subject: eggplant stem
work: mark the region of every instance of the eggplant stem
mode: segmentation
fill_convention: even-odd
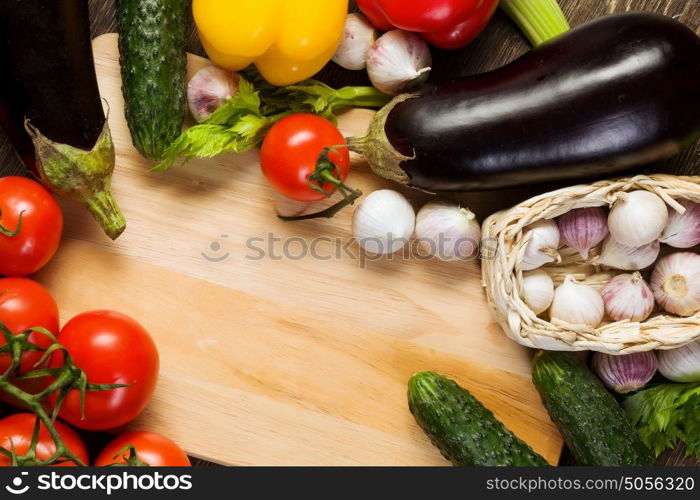
[[[557,0],[501,0],[500,6],[518,26],[524,33],[533,46],[537,46],[558,36],[570,30],[570,26]]]
[[[114,239],[124,231],[126,223],[109,190],[115,165],[115,150],[107,119],[101,134],[92,149],[88,151],[66,144],[54,142],[42,134],[29,120],[25,120],[25,128],[34,143],[38,169],[43,183],[54,193],[79,202],[88,208],[109,236]]]
[[[105,187],[102,191],[97,192],[92,198],[85,200],[85,205],[109,237],[113,240],[117,239],[123,232],[126,227],[126,221],[109,188]]]
[[[375,174],[403,185],[408,185],[411,180],[401,166],[405,162],[415,159],[416,155],[410,156],[403,155],[393,147],[386,134],[385,126],[388,117],[393,110],[402,103],[419,95],[407,93],[399,95],[393,99],[376,113],[370,124],[366,134],[358,137],[351,137],[347,139],[349,151],[358,153],[364,157]]]

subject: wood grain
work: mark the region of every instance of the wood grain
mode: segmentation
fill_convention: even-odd
[[[350,240],[350,210],[331,220],[286,224],[275,216],[276,198],[261,174],[257,152],[197,162],[159,174],[149,173],[150,164],[133,150],[123,113],[116,35],[103,35],[95,40],[94,49],[101,94],[112,109],[110,124],[118,156],[113,188],[130,226],[116,242],[109,241],[80,206],[64,202],[65,237],[56,259],[37,277],[55,296],[66,319],[79,311],[100,308],[122,310],[140,319],[156,339],[162,358],[161,380],[154,402],[132,426],[166,433],[195,456],[227,464],[437,465],[446,463],[416,425],[406,407],[406,383],[412,372],[433,369],[457,378],[516,433],[555,464],[562,444],[530,381],[531,353],[506,339],[492,319],[481,290],[478,263],[421,262],[397,257],[364,262],[347,255],[292,256],[254,260],[249,247],[251,237],[294,242],[287,253],[294,253],[320,235]],[[358,163],[348,182],[368,192],[391,186]],[[373,113],[356,109],[340,117],[340,126],[347,135],[365,130]],[[190,59],[190,73],[209,62],[193,55]],[[419,204],[426,195],[406,192]],[[228,255],[221,263],[210,260]],[[282,257],[284,244],[275,249]]]
[[[524,438],[552,433],[551,425],[541,419],[522,418],[521,410],[533,400],[530,387],[521,392],[499,387],[494,390],[473,379],[481,377],[520,381],[524,373],[521,355],[514,355],[515,363],[506,368],[484,368],[474,361],[483,345],[457,334],[414,332],[411,316],[406,321],[407,335],[394,315],[390,334],[377,334],[371,327],[385,322],[382,311],[370,307],[357,328],[344,325],[332,334],[314,328],[301,334],[299,325],[310,318],[319,321],[315,311],[299,314],[291,301],[277,311],[276,318],[291,316],[292,320],[278,322],[278,335],[260,334],[259,315],[269,297],[229,296],[231,283],[244,278],[260,288],[254,269],[239,278],[216,268],[172,279],[170,272],[183,249],[172,235],[151,234],[158,255],[134,249],[123,259],[99,236],[85,216],[69,206],[68,213],[80,226],[72,230],[55,264],[40,277],[56,289],[62,302],[73,301],[63,312],[65,317],[84,308],[131,306],[130,290],[148,289],[150,295],[131,310],[156,334],[164,346],[166,362],[156,404],[139,423],[173,434],[189,428],[203,442],[188,443],[188,450],[205,457],[212,454],[200,451],[220,444],[216,433],[236,440],[233,448],[213,458],[224,463],[277,463],[278,457],[263,456],[264,449],[280,438],[280,447],[290,451],[290,438],[308,441],[304,463],[358,463],[381,462],[373,450],[360,446],[355,457],[347,456],[355,445],[356,422],[366,415],[351,401],[341,408],[335,399],[319,397],[314,388],[323,380],[338,391],[359,386],[360,394],[373,396],[371,409],[382,413],[383,405],[404,405],[402,381],[416,365],[440,369],[458,378],[479,396],[492,398],[495,411]],[[433,80],[476,73],[503,65],[528,50],[527,44],[507,18],[500,12],[486,31],[471,47],[455,52],[435,51]],[[607,13],[634,10],[654,11],[675,17],[700,32],[700,0],[560,0],[573,26]],[[396,464],[410,455],[417,462],[441,463],[440,457],[412,425],[405,409],[395,423],[384,416],[369,434],[397,455]],[[208,179],[182,171],[173,175],[172,184],[166,187],[154,180],[143,187],[155,192],[166,190],[170,196],[186,198],[202,188],[206,195],[195,197],[194,205],[220,189]],[[208,410],[231,418],[226,427],[213,429],[196,419],[178,417],[165,392],[179,392],[182,383],[190,406],[201,404]],[[423,304],[413,304],[440,317],[454,302],[461,285],[449,266],[432,269],[422,264],[410,267],[413,277],[431,271],[445,279],[449,292]],[[114,0],[90,0],[93,36],[115,31]],[[529,196],[528,189],[498,195],[478,195],[465,198],[482,215]],[[382,288],[385,278],[410,269],[400,263],[388,271],[369,264],[376,284],[397,304],[413,294],[412,288],[396,290]],[[697,145],[678,157],[657,168],[674,173],[698,173],[699,150]],[[217,327],[207,332],[186,312],[192,304],[203,307],[214,319],[223,312],[235,312],[233,324],[216,323]],[[342,428],[347,434],[321,436],[349,449],[327,462],[315,434],[319,421],[329,429]],[[208,227],[192,237],[185,264],[201,265],[196,250],[205,250],[219,234],[218,227]],[[331,63],[319,78],[333,85],[367,83],[363,72],[345,72]],[[24,173],[0,130],[0,175]],[[341,366],[312,365],[308,378],[289,370],[329,352],[342,354]],[[256,414],[265,421],[264,429],[277,426],[281,408],[287,409],[293,429],[280,427],[279,432],[291,431],[285,436],[261,434],[259,426],[250,424]],[[177,228],[194,219],[187,201],[167,220]],[[200,384],[197,369],[210,363],[222,372],[213,384]],[[124,203],[132,226],[154,223],[149,213],[134,213],[130,203]],[[230,350],[206,341],[229,342],[231,328],[245,328],[248,337],[237,337]],[[305,276],[298,287],[282,286],[273,298],[292,295],[309,284]],[[285,362],[279,366],[276,356],[254,357],[261,348],[275,348]],[[202,54],[193,26],[189,32],[189,51]],[[304,336],[322,340],[306,358]],[[77,264],[84,274],[95,278],[90,283],[72,276],[70,270]],[[303,230],[305,236],[323,234],[330,229],[323,224]],[[383,382],[372,391],[363,376],[374,376],[378,371]],[[552,459],[559,445],[557,438],[542,443]],[[296,418],[309,407],[319,415],[309,421]],[[495,327],[489,331],[487,346],[502,336]],[[357,341],[341,341],[347,331],[357,331]],[[477,276],[474,267],[463,269],[467,282]],[[209,165],[214,177],[222,173],[223,164]],[[446,296],[449,307],[431,309]],[[403,432],[411,436],[411,443],[395,438]],[[223,200],[221,210],[234,209],[230,200]],[[145,204],[147,209],[160,210],[156,200]],[[357,369],[357,376],[340,371],[341,367]],[[189,355],[171,355],[184,346]],[[344,313],[327,307],[323,314],[337,314]],[[246,397],[250,392],[261,391],[263,397]],[[119,193],[120,198],[131,199],[133,193]],[[315,266],[301,265],[306,271],[315,272]],[[477,286],[470,286],[471,294],[478,294]],[[152,310],[163,311],[157,318],[151,314]],[[484,310],[477,308],[477,316],[483,317]],[[336,387],[336,380],[350,385]],[[270,404],[279,398],[282,406]],[[453,329],[453,320],[445,321]]]

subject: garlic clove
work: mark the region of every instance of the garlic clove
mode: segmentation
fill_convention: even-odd
[[[644,352],[625,355],[612,355],[596,352],[593,357],[592,363],[593,369],[606,387],[620,394],[626,394],[641,389],[653,378],[657,370],[658,362],[654,352]]]
[[[559,229],[562,243],[578,251],[583,258],[587,260],[589,250],[602,242],[609,234],[607,223],[607,211],[601,207],[591,207],[572,210],[562,216],[558,217],[556,221]]]
[[[524,237],[530,237],[525,249],[521,265],[524,271],[528,271],[536,269],[546,264],[560,260],[557,250],[559,246],[560,236],[558,227],[554,221],[545,219],[536,222],[526,227],[523,233]]]
[[[352,227],[353,234],[359,245],[369,254],[389,254],[397,252],[406,245],[414,232],[416,216],[413,207],[403,195],[393,190],[379,190],[370,194],[359,204],[354,213]]]
[[[674,210],[670,211],[669,221],[661,236],[661,242],[673,247],[684,249],[691,248],[700,244],[700,204],[691,201],[686,199],[675,200],[685,208],[685,212],[682,214]]]
[[[335,63],[348,70],[361,70],[365,68],[369,50],[373,45],[377,38],[377,32],[365,16],[359,13],[349,13],[346,19],[344,33],[339,46],[335,54],[332,59]]]
[[[424,254],[434,256],[446,261],[465,260],[475,257],[478,253],[481,237],[481,229],[473,212],[454,203],[438,201],[433,201],[421,208],[416,217],[415,237],[419,248]]]
[[[554,285],[551,277],[543,269],[534,271],[523,273],[523,286],[521,295],[523,300],[532,311],[537,315],[541,314],[551,306],[554,296]]]
[[[656,300],[661,307],[668,312],[679,316],[688,317],[700,312],[700,255],[689,252],[679,252],[667,256],[659,260],[652,273],[651,286]]]
[[[696,341],[685,346],[670,350],[663,350],[658,352],[659,364],[659,371],[664,377],[675,382],[687,383],[694,382],[700,382],[700,341]]]
[[[641,322],[647,319],[654,309],[654,294],[638,271],[633,274],[622,274],[615,277],[606,284],[601,293],[605,306],[606,313],[615,321],[628,320],[634,322]]]
[[[666,203],[657,195],[651,192],[643,190],[627,192],[619,192],[608,217],[608,225],[611,236],[621,244],[630,247],[640,247],[659,239],[668,222],[669,215]]]
[[[629,271],[635,271],[644,269],[654,264],[660,253],[660,245],[659,241],[653,241],[652,243],[638,247],[629,247],[618,243],[611,235],[604,241],[601,254],[593,263],[597,265],[603,265],[617,269]]]
[[[187,96],[189,108],[193,117],[199,122],[206,120],[211,114],[229,99],[238,93],[239,89],[239,76],[235,73],[230,72],[213,65],[208,65],[197,71],[188,84],[187,89]]]
[[[551,317],[564,321],[573,325],[585,325],[594,328],[598,326],[602,321],[604,316],[604,304],[601,295],[593,288],[584,284],[579,283],[570,275],[565,278],[565,282],[556,288],[550,311]]]
[[[428,45],[422,37],[415,33],[398,30],[393,30],[382,35],[369,50],[367,56],[367,68],[369,77],[373,85],[380,91],[390,95],[397,95],[403,92],[419,88],[428,79],[432,59]]]

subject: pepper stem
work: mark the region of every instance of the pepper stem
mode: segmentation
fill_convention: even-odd
[[[537,46],[570,30],[570,26],[557,0],[501,0],[500,6],[522,30],[533,46]]]

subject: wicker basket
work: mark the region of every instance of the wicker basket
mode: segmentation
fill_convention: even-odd
[[[591,350],[614,354],[624,354],[659,349],[677,348],[700,338],[700,313],[686,318],[671,316],[656,310],[651,318],[642,323],[626,321],[605,323],[597,328],[569,324],[555,319],[550,322],[537,316],[521,299],[522,277],[521,263],[528,237],[523,238],[523,228],[541,219],[552,219],[576,208],[611,205],[617,192],[643,189],[654,192],[663,198],[672,209],[683,210],[673,199],[686,198],[700,203],[700,177],[681,177],[666,175],[651,175],[570,187],[535,197],[508,210],[491,215],[483,224],[482,276],[487,298],[497,317],[499,324],[510,338],[525,346],[553,350]],[[585,283],[600,287],[620,271],[602,269],[585,261],[574,251],[563,249],[561,262],[543,267],[552,277],[557,286],[567,274],[572,274]],[[588,259],[594,258],[600,249],[594,249]]]

